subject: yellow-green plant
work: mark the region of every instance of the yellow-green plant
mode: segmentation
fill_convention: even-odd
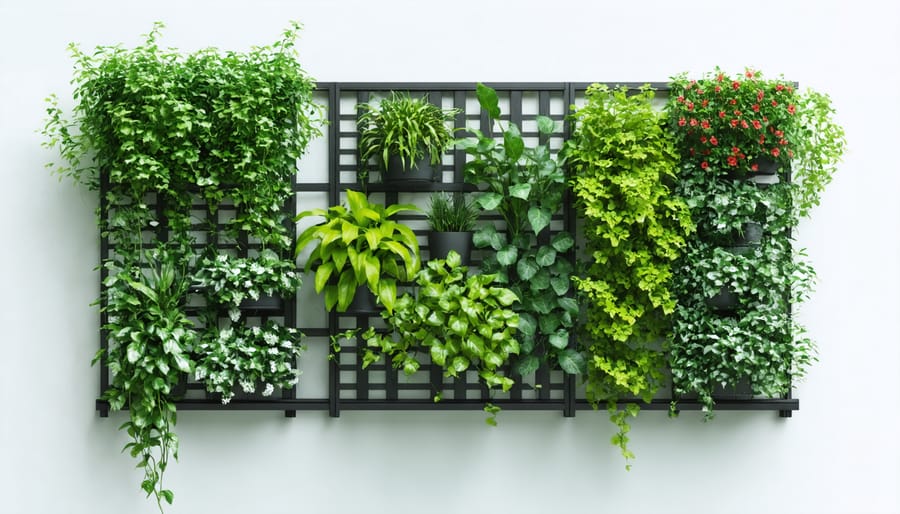
[[[575,130],[565,149],[577,211],[585,221],[584,236],[588,260],[574,280],[587,313],[582,329],[587,360],[586,389],[588,399],[595,405],[606,403],[612,420],[620,429],[611,441],[620,448],[627,461],[634,456],[627,448],[627,416],[637,414],[637,404],[630,404],[626,410],[618,409],[618,400],[633,396],[649,402],[662,381],[665,358],[660,341],[676,302],[670,288],[672,264],[685,244],[685,236],[694,229],[685,202],[672,195],[668,185],[676,176],[678,158],[669,135],[662,127],[663,116],[652,108],[653,91],[645,87],[632,96],[625,88],[610,91],[603,85],[593,85],[587,90],[586,105],[574,112]]]
[[[326,220],[305,230],[298,236],[295,249],[298,255],[308,244],[317,243],[306,264],[306,271],[315,268],[315,288],[320,294],[323,290],[327,310],[346,311],[360,286],[367,286],[386,309],[392,313],[397,297],[397,281],[412,280],[420,266],[419,247],[414,233],[410,228],[391,219],[395,214],[405,211],[419,211],[418,207],[411,204],[383,205],[370,203],[364,193],[348,190],[347,195],[347,208],[341,205],[305,211],[297,215],[295,222],[310,216],[323,216]]]

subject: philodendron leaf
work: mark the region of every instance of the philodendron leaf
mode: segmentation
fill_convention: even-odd
[[[569,338],[569,333],[565,330],[558,330],[558,331],[550,335],[548,339],[549,343],[553,346],[559,349],[564,349],[568,346]]]
[[[551,287],[558,296],[562,296],[566,294],[569,290],[570,286],[570,280],[568,276],[564,276],[556,275],[551,278],[550,283]]]
[[[567,312],[573,316],[577,316],[579,313],[579,306],[576,300],[572,298],[567,297],[563,298],[558,298],[558,305],[564,309]]]
[[[535,334],[537,327],[537,323],[533,315],[525,312],[519,313],[519,330],[523,335],[527,336],[531,336]]]
[[[515,246],[509,245],[497,251],[497,260],[500,264],[505,266],[509,266],[516,262],[518,255],[518,250]]]
[[[543,134],[551,134],[555,131],[556,123],[552,119],[546,116],[541,115],[536,117],[539,132]]]
[[[529,183],[525,183],[523,184],[517,184],[509,187],[509,192],[510,196],[522,199],[523,200],[527,200],[529,196],[533,186]]]
[[[482,192],[476,199],[476,201],[484,210],[489,211],[496,209],[499,206],[503,199],[502,195],[492,192]]]
[[[562,351],[558,355],[558,361],[561,369],[569,374],[585,374],[587,371],[587,365],[584,356],[579,352],[573,349],[567,349]]]
[[[540,268],[532,257],[527,257],[522,259],[518,262],[516,267],[519,278],[525,281],[531,280]]]
[[[539,357],[532,355],[528,355],[519,360],[516,364],[515,369],[516,373],[521,376],[525,376],[535,372],[539,368],[540,362]]]
[[[550,224],[552,215],[548,209],[536,207],[533,207],[528,210],[527,216],[530,224],[535,234],[538,234]]]
[[[504,306],[507,307],[511,305],[515,302],[519,300],[515,293],[508,289],[502,288],[491,288],[491,292],[496,298],[499,303]]]
[[[538,250],[536,258],[537,264],[544,267],[548,267],[552,265],[555,261],[556,257],[556,251],[553,247],[549,246],[543,246]]]
[[[488,114],[492,119],[497,119],[500,115],[499,100],[495,90],[479,82],[476,86],[476,95],[482,108],[486,110]]]
[[[574,239],[570,233],[566,232],[560,232],[553,237],[550,244],[556,251],[561,253],[569,250],[574,244]]]
[[[525,145],[517,126],[511,123],[503,135],[505,152],[510,161],[515,162],[523,155]]]

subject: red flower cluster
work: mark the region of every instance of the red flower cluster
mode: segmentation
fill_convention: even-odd
[[[672,84],[672,94],[668,109],[683,155],[696,162],[701,169],[719,170],[737,168],[752,172],[760,170],[756,160],[763,156],[780,160],[790,158],[793,154],[790,141],[796,115],[796,99],[793,86],[780,80],[763,80],[760,72],[748,68],[741,77],[731,78],[719,71],[700,80],[675,79]],[[731,88],[723,88],[720,84],[731,82]]]

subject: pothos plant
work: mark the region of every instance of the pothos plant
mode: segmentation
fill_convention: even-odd
[[[518,299],[514,292],[497,284],[495,275],[468,274],[468,268],[461,265],[460,255],[451,250],[447,258],[432,260],[416,275],[415,282],[418,287],[416,296],[406,294],[397,301],[393,312],[382,313],[390,330],[385,334],[372,327],[362,334],[367,346],[363,359],[364,368],[386,355],[394,368],[401,369],[408,375],[415,373],[421,366],[417,353],[421,352],[429,355],[432,363],[442,368],[446,377],[458,377],[471,367],[477,369],[479,377],[490,391],[497,387],[506,392],[514,385],[514,379],[501,370],[521,350],[515,335],[521,318],[510,308]],[[499,407],[488,402],[485,407],[488,424],[495,425]],[[435,401],[439,401],[440,393],[435,396]]]
[[[497,282],[510,288],[520,300],[513,308],[519,315],[519,335],[521,354],[515,365],[516,373],[525,376],[535,371],[543,360],[571,374],[577,374],[585,368],[584,357],[576,350],[569,347],[570,336],[579,312],[578,304],[571,296],[571,275],[573,267],[568,254],[575,242],[570,232],[561,231],[551,234],[550,227],[553,215],[561,211],[566,182],[564,171],[546,143],[527,148],[518,126],[512,123],[503,124],[500,120],[499,97],[494,89],[478,83],[476,92],[481,107],[502,132],[502,142],[476,129],[469,129],[475,136],[459,141],[458,145],[473,157],[465,165],[465,181],[484,189],[476,195],[476,202],[485,211],[497,211],[504,223],[504,230],[499,232],[493,224],[482,225],[472,237],[475,248],[491,249],[482,262],[482,272],[497,275]],[[541,135],[548,136],[555,131],[555,122],[547,116],[538,116],[536,122]]]
[[[792,230],[819,200],[819,193],[828,182],[844,146],[843,131],[832,120],[833,111],[827,96],[811,91],[800,93],[785,80],[764,80],[760,72],[747,69],[742,76],[729,77],[717,69],[701,79],[689,81],[685,76],[676,77],[668,104],[669,122],[680,144],[683,172],[677,188],[690,206],[698,231],[674,270],[679,300],[669,349],[674,395],[696,394],[711,418],[715,393],[746,382],[752,394],[775,396],[789,392],[791,381],[801,378],[815,357],[815,348],[791,314],[810,292],[814,275],[801,250],[791,248]],[[763,185],[740,179],[759,171],[753,167],[763,155],[782,166],[777,182]],[[742,241],[742,232],[751,224],[760,227],[761,238],[749,245]],[[725,172],[736,169],[742,172],[736,175]]]
[[[195,283],[202,290],[208,301],[231,310],[239,309],[242,302],[248,299],[259,300],[262,295],[275,296],[287,296],[295,294],[303,282],[293,260],[282,259],[271,249],[264,249],[257,257],[241,258],[232,257],[224,254],[218,254],[213,258],[207,256],[200,260],[194,277]]]
[[[144,474],[141,487],[149,496],[153,494],[161,511],[163,499],[171,505],[174,494],[164,487],[163,478],[170,458],[178,459],[178,439],[173,430],[177,420],[173,390],[183,374],[191,372],[194,366],[191,356],[196,337],[193,324],[182,308],[189,284],[183,265],[174,254],[162,247],[146,256],[147,271],[136,265],[120,269],[111,261],[105,264],[111,271],[103,284],[106,297],[105,306],[109,322],[102,328],[108,332],[108,347],[97,352],[93,363],[103,360],[107,363],[111,376],[110,387],[102,395],[112,410],[129,409],[129,420],[119,428],[126,430],[131,440],[124,448],[138,463]]]
[[[59,150],[64,162],[49,164],[57,172],[92,190],[103,189],[97,221],[110,249],[101,303],[109,302],[108,313],[117,325],[109,331],[112,350],[117,336],[128,328],[132,338],[154,338],[172,326],[148,324],[145,319],[165,312],[170,320],[185,321],[182,308],[187,288],[168,286],[166,309],[142,298],[168,281],[156,280],[156,285],[142,283],[137,270],[163,266],[143,251],[147,240],[166,240],[165,267],[178,270],[178,277],[193,275],[196,222],[191,211],[199,194],[213,214],[199,230],[218,231],[215,213],[221,204],[234,205],[237,214],[225,224],[233,239],[243,233],[263,247],[279,251],[289,248],[291,241],[281,210],[292,193],[290,185],[299,159],[310,139],[320,134],[321,109],[312,101],[314,82],[301,68],[294,48],[300,25],[293,24],[274,45],[257,47],[243,54],[206,49],[188,55],[159,46],[162,24],[157,23],[142,43],[133,48],[102,46],[89,53],[70,45],[75,64],[73,113],[65,114],[55,95],[49,98],[44,146]],[[129,447],[147,471],[142,487],[150,494],[171,503],[173,493],[160,487],[168,458],[143,458],[145,448],[173,449],[174,404],[167,398],[172,370],[188,371],[193,366],[189,352],[181,355],[188,361],[172,366],[152,352],[142,353],[110,351],[104,360],[114,378],[131,384],[130,372],[146,372],[131,395],[110,397],[111,409],[129,408],[133,417],[145,401],[164,406],[171,414],[154,432],[133,418],[129,431],[135,441]],[[119,297],[129,297],[129,316],[120,315]],[[117,395],[115,385],[107,395]]]
[[[649,403],[664,379],[665,355],[662,343],[675,307],[675,296],[672,291],[672,263],[685,248],[685,238],[694,230],[687,204],[673,193],[671,185],[677,177],[678,159],[671,136],[664,128],[664,115],[652,107],[654,92],[646,86],[631,96],[627,88],[609,90],[606,86],[595,84],[586,90],[586,104],[573,112],[575,128],[564,149],[577,212],[584,221],[585,262],[574,279],[586,315],[581,328],[583,345],[587,358],[587,372],[584,377],[587,399],[596,406],[604,402],[619,431],[612,439],[627,460],[635,457],[627,447],[628,417],[637,415],[638,404],[630,403],[624,410],[617,407],[620,400],[635,396]]]

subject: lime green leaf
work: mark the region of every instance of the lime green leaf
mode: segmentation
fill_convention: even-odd
[[[550,118],[546,116],[540,115],[536,117],[539,132],[543,134],[552,134],[556,127],[556,123]]]

